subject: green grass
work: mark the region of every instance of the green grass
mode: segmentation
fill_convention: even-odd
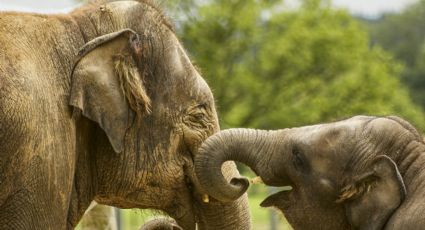
[[[124,210],[125,209],[121,210],[122,222],[122,229],[128,230],[135,229],[139,229],[142,225],[153,217],[156,215],[150,211],[148,211],[142,210],[144,211],[133,209],[135,210],[128,210],[130,209]]]

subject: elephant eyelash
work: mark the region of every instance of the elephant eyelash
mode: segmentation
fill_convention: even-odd
[[[296,157],[300,157],[302,156],[302,152],[298,146],[293,146],[292,151],[292,155]]]
[[[304,163],[302,159],[299,155],[294,155],[294,159],[293,162],[296,168],[299,169],[303,167]]]
[[[198,113],[194,113],[190,114],[184,119],[186,124],[190,124],[191,126],[200,128],[204,128],[208,125],[207,118],[206,119],[207,115],[205,113],[197,112]]]
[[[294,147],[292,150],[293,158],[293,162],[294,166],[298,169],[301,169],[302,168],[304,164],[304,159],[303,161],[301,154],[302,156],[302,154],[298,147]]]
[[[187,114],[191,115],[192,116],[193,116],[200,113],[207,111],[208,109],[209,108],[207,103],[201,103],[199,104],[198,104],[194,106],[187,109]]]
[[[293,166],[294,164],[295,169],[302,173],[303,174],[310,173],[311,170],[310,165],[307,159],[304,154],[304,152],[298,147],[300,146],[294,146],[292,150],[292,156],[293,154],[292,161]]]
[[[201,113],[198,113],[191,115],[198,120],[200,120],[204,119],[205,115],[206,114]]]
[[[207,109],[208,106],[207,103],[202,103],[198,105],[197,104],[197,108],[202,109]]]
[[[188,109],[186,118],[184,119],[185,123],[189,124],[194,127],[204,128],[208,126],[209,124],[208,120],[209,112],[208,110],[209,108],[207,103],[200,103]]]

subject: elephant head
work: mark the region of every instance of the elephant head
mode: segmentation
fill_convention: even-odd
[[[265,207],[273,206],[282,211],[289,222],[296,229],[382,229],[394,213],[409,210],[407,199],[414,194],[408,188],[417,188],[416,184],[421,181],[417,178],[418,168],[423,168],[421,157],[425,151],[422,139],[416,130],[407,122],[397,117],[376,117],[358,116],[350,119],[332,123],[272,131],[248,129],[232,129],[219,132],[205,141],[195,160],[195,169],[201,185],[214,198],[224,201],[232,201],[245,192],[249,185],[247,178],[233,178],[229,184],[222,176],[220,169],[223,162],[233,160],[246,164],[259,176],[266,185],[277,186],[291,186],[293,190],[280,192],[269,197],[260,204]]]
[[[231,204],[219,202],[204,203],[194,175],[193,159],[198,153],[198,148],[207,137],[219,130],[218,120],[211,91],[189,59],[169,23],[158,9],[151,4],[144,1],[106,1],[95,7],[89,5],[78,10],[73,13],[85,37],[94,37],[82,47],[72,73],[72,81],[70,103],[74,108],[74,117],[80,122],[78,130],[82,140],[79,147],[81,151],[78,166],[88,171],[95,178],[90,182],[95,185],[90,190],[94,199],[99,203],[124,208],[151,208],[164,211],[177,220],[178,224],[185,229],[194,229],[197,222],[201,229],[217,228],[226,229],[249,229],[249,215],[245,198]],[[229,165],[226,174],[234,176],[238,174],[234,165]],[[224,218],[223,209],[234,214]],[[77,179],[86,175],[77,169]],[[93,31],[103,31],[101,36],[96,36]]]

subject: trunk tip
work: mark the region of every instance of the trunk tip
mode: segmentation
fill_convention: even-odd
[[[244,177],[240,177],[242,178],[232,178],[230,182],[231,185],[237,188],[236,192],[237,191],[238,191],[232,199],[235,200],[242,196],[247,190],[249,187],[250,183],[248,179]]]

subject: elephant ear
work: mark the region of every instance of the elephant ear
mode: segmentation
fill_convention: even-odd
[[[378,229],[382,229],[385,225],[389,218],[400,205],[405,198],[406,192],[403,180],[395,163],[388,157],[384,155],[380,155],[373,162],[369,171],[354,177],[351,183],[347,185],[342,189],[341,194],[337,202],[344,203],[348,220],[354,229],[366,229],[371,230]]]
[[[105,132],[114,150],[118,153],[123,151],[125,134],[128,128],[136,115],[140,115],[142,111],[150,112],[150,100],[147,94],[136,62],[137,58],[142,53],[139,36],[131,29],[126,29],[99,37],[87,43],[79,52],[79,58],[74,67],[72,74],[72,82],[70,98],[70,105],[75,107],[74,113],[77,110],[81,111],[84,116],[96,122]]]

